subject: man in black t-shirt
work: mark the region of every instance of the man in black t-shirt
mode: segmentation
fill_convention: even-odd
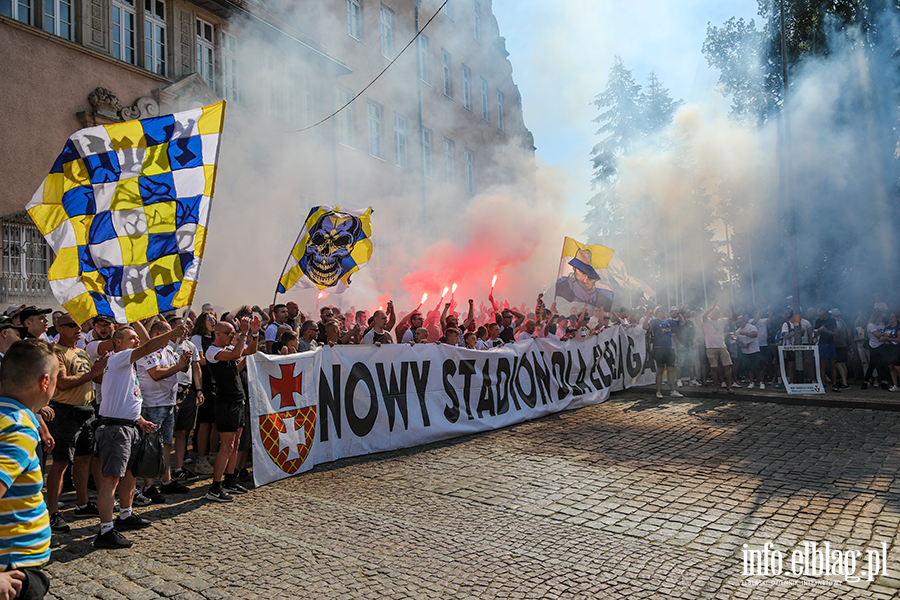
[[[835,320],[823,307],[818,310],[818,318],[814,325],[814,330],[818,336],[818,342],[820,358],[820,379],[824,387],[825,384],[825,373],[826,363],[829,367],[834,392],[839,392],[841,388],[837,385],[836,370],[836,364],[835,335],[837,328],[837,324]]]

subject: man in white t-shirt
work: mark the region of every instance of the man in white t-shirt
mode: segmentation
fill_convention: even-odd
[[[205,404],[205,397],[201,367],[201,352],[190,339],[182,339],[170,342],[170,346],[176,355],[185,352],[191,354],[191,365],[188,370],[176,372],[176,377],[178,388],[176,399],[174,430],[174,468],[172,472],[172,479],[180,483],[195,480],[199,478],[196,473],[184,467],[188,436],[195,429],[197,418],[197,407]],[[168,317],[168,323],[172,329],[183,329],[184,319],[176,315]]]
[[[735,332],[737,344],[741,351],[741,358],[749,380],[748,389],[754,389],[755,383],[759,383],[759,389],[765,390],[765,385],[761,378],[762,366],[758,339],[759,333],[756,327],[748,322],[750,318],[748,315],[741,315],[738,319],[738,328]]]
[[[136,323],[132,326],[120,327],[111,338],[113,352],[108,358],[101,387],[102,401],[99,408],[99,425],[96,431],[97,449],[101,464],[101,477],[98,483],[97,503],[100,514],[100,528],[94,547],[112,549],[127,548],[133,545],[119,531],[146,528],[151,522],[132,513],[132,507],[135,479],[131,469],[141,438],[138,428],[147,434],[157,426],[141,417],[142,396],[134,364],[142,358],[164,347],[169,341],[190,332],[176,330],[150,339],[142,324]],[[120,485],[120,511],[114,526],[112,517],[115,494]]]
[[[178,388],[177,374],[182,371],[186,371],[191,361],[191,354],[187,352],[177,352],[169,344],[138,360],[135,364],[143,401],[140,415],[146,420],[153,423],[160,431],[160,438],[163,444],[166,467],[161,476],[161,487],[157,489],[152,478],[144,477],[144,487],[141,493],[155,503],[163,505],[166,501],[164,494],[185,494],[190,490],[181,484],[172,480],[169,460],[174,439],[174,425],[176,400]],[[151,325],[150,334],[153,337],[170,333],[172,329],[166,321],[160,320]]]
[[[273,354],[273,346],[278,339],[278,333],[279,327],[283,326],[287,321],[288,317],[288,310],[286,304],[275,304],[272,311],[273,316],[273,320],[265,329],[265,350],[267,354]]]
[[[710,366],[713,383],[713,393],[718,393],[720,382],[727,381],[727,388],[729,393],[733,393],[732,362],[724,337],[725,327],[729,320],[721,317],[721,312],[717,305],[716,299],[708,310],[702,316],[702,324],[707,356]]]

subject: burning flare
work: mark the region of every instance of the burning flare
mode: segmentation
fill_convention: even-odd
[[[449,288],[448,287],[444,287],[443,289],[441,298],[443,299],[446,295],[449,290]]]
[[[428,297],[428,294],[424,292],[420,302],[420,306],[424,304],[426,301]]]
[[[452,284],[451,293],[454,294],[457,288],[457,284],[455,283]]]
[[[493,277],[491,285],[491,289],[493,290],[495,286],[498,276],[496,273]]]

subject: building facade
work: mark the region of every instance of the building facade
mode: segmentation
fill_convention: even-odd
[[[522,119],[521,101],[490,1],[450,0],[444,5],[436,0],[332,0],[310,3],[251,0],[0,0],[0,109],[4,116],[0,123],[0,220],[2,224],[2,263],[0,303],[54,304],[45,277],[53,256],[23,210],[70,135],[82,127],[165,114],[226,99],[228,104],[208,251],[225,261],[244,258],[247,251],[228,241],[245,229],[269,231],[274,251],[285,251],[310,205],[375,206],[379,229],[393,232],[376,241],[378,255],[390,256],[390,246],[405,238],[434,239],[471,198],[495,185],[522,185],[533,193],[534,142]],[[264,268],[264,279],[278,279]],[[375,269],[390,268],[375,261]]]

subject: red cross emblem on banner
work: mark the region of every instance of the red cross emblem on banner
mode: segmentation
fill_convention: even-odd
[[[306,459],[313,444],[316,424],[316,405],[297,409],[293,396],[294,392],[302,396],[302,372],[293,377],[294,364],[281,364],[280,366],[282,378],[269,377],[272,405],[277,397],[280,397],[280,409],[291,408],[286,411],[259,416],[260,437],[267,454],[280,469],[289,474],[295,474]],[[282,448],[282,435],[288,439],[288,444]],[[295,458],[289,458],[293,453]],[[292,446],[297,449],[293,452]]]

